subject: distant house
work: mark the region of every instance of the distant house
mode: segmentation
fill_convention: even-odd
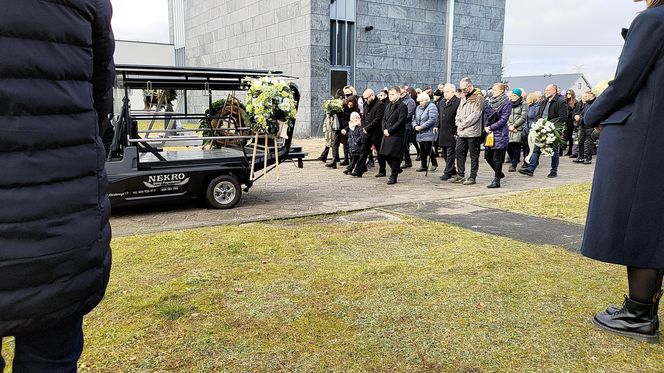
[[[529,93],[537,91],[543,92],[547,85],[554,84],[558,86],[563,91],[570,90],[574,90],[577,96],[586,91],[592,90],[592,86],[582,73],[575,73],[573,74],[547,74],[532,76],[518,76],[504,77],[503,81],[507,82],[511,88],[520,88]]]

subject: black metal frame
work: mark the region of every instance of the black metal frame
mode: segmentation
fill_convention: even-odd
[[[118,121],[115,136],[108,156],[109,160],[124,153],[124,149],[129,146],[135,146],[144,152],[151,152],[159,161],[168,162],[148,141],[136,141],[130,142],[129,139],[140,140],[138,133],[135,119],[147,118],[162,119],[205,119],[208,128],[204,130],[213,134],[215,130],[211,126],[211,120],[223,118],[197,114],[189,115],[187,105],[187,90],[200,90],[208,92],[208,107],[212,112],[212,91],[240,91],[247,90],[251,84],[251,80],[263,77],[276,77],[288,79],[295,79],[290,76],[284,76],[282,71],[264,70],[168,67],[162,66],[116,65],[116,76],[120,79],[117,85],[122,85],[124,90],[123,107]],[[185,113],[181,114],[130,115],[129,89],[147,89],[172,89],[184,91]],[[246,150],[247,139],[242,136],[235,137],[242,141],[242,149],[247,172],[250,166]],[[281,159],[285,160],[291,145],[293,130],[292,126],[283,147],[287,151]],[[298,107],[300,98],[299,89],[291,82],[290,86],[293,91],[295,100]],[[271,149],[264,149],[264,156],[269,157]],[[237,122],[233,120],[236,130],[241,130]]]

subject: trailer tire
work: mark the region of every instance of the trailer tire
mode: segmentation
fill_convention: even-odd
[[[240,200],[242,193],[241,185],[237,178],[231,175],[222,175],[213,179],[208,185],[206,191],[206,201],[211,207],[219,209],[229,209],[234,207]]]

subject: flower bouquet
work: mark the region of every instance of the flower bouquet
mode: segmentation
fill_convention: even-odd
[[[263,176],[268,172],[269,137],[274,137],[274,152],[277,180],[279,176],[279,158],[278,139],[288,139],[288,131],[294,124],[297,114],[296,104],[292,90],[285,81],[268,77],[263,77],[253,81],[247,92],[245,109],[251,128],[255,131],[254,147],[252,157],[250,179],[253,180],[257,155],[258,142],[260,133],[264,134],[264,161]]]
[[[326,100],[323,105],[323,108],[326,114],[326,115],[331,116],[343,113],[343,101],[340,99],[329,99],[331,100]]]
[[[553,156],[555,150],[556,150],[565,143],[562,138],[560,130],[556,127],[554,123],[543,119],[541,119],[532,125],[531,129],[534,133],[535,141],[535,145],[539,147],[542,155],[549,157]]]
[[[251,127],[255,132],[265,133],[269,135],[283,137],[286,131],[293,126],[297,113],[296,104],[292,91],[286,81],[265,77],[253,81],[247,93],[245,109],[251,122]]]
[[[340,99],[332,99],[326,100],[323,104],[323,108],[325,112],[326,116],[324,127],[324,133],[326,128],[333,131],[340,130],[341,128],[340,121],[338,115],[343,113],[343,101]]]

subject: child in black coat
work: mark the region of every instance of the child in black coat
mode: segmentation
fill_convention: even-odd
[[[363,133],[361,128],[362,120],[360,114],[356,112],[352,112],[349,124],[348,138],[350,158],[350,164],[343,173],[349,175],[353,173],[357,176],[366,171],[358,161],[361,155],[361,148]]]

